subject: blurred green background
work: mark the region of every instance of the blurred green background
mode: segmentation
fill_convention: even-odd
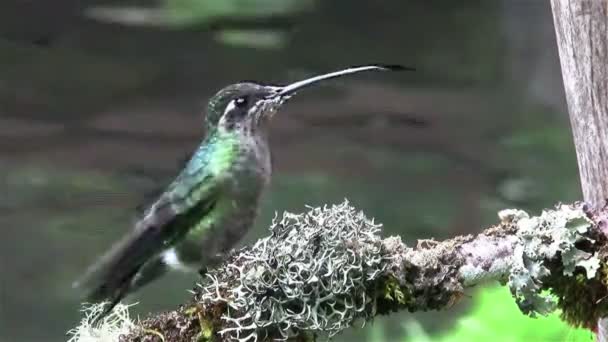
[[[362,75],[336,81],[301,94],[275,117],[271,139],[274,161],[274,178],[257,225],[244,244],[263,234],[275,212],[305,210],[304,206],[336,203],[348,198],[354,206],[383,223],[385,236],[399,234],[410,246],[419,238],[442,238],[477,231],[496,220],[496,210],[516,206],[530,211],[580,198],[576,162],[565,104],[549,5],[547,1],[400,0],[377,2],[354,0],[194,0],[122,1],[78,0],[30,1],[8,0],[0,3],[0,228],[0,341],[61,341],[79,319],[79,295],[69,284],[132,224],[136,207],[147,193],[171,180],[182,158],[195,148],[203,135],[203,107],[208,97],[225,85],[242,80],[284,83],[317,73],[365,63],[398,63],[418,68],[414,73]],[[335,341],[530,341],[591,340],[591,335],[562,325],[556,317],[537,321],[520,315],[505,289],[472,292],[450,311],[393,315],[335,337]],[[195,278],[175,273],[131,296],[137,314],[172,308],[187,298]]]

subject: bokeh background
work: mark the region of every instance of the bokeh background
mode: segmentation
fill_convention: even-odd
[[[399,234],[411,245],[419,238],[441,238],[478,231],[496,220],[496,210],[515,206],[532,211],[580,198],[576,162],[566,109],[549,2],[541,0],[395,0],[379,2],[356,0],[185,0],[145,1],[57,0],[51,1],[7,0],[0,2],[0,272],[0,341],[64,341],[68,330],[79,322],[79,294],[69,284],[132,224],[136,208],[149,193],[170,182],[181,162],[203,138],[204,103],[219,88],[244,79],[282,83],[347,66],[373,62],[396,63],[417,67],[417,72],[357,75],[302,92],[274,119],[271,136],[275,173],[257,225],[244,243],[262,235],[275,212],[305,210],[305,205],[333,204],[348,198],[354,206],[384,224],[384,235]],[[472,311],[474,292],[447,312],[394,315],[377,319],[372,325],[337,336],[336,341],[401,340],[410,333],[433,338],[458,325]],[[173,308],[186,298],[195,278],[173,273],[132,296],[134,315]],[[509,316],[519,320],[515,305],[506,295],[504,305],[504,326],[510,326]]]

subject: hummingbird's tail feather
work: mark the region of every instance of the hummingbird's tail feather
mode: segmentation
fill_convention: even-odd
[[[127,236],[108,252],[96,263],[90,267],[80,279],[73,284],[74,287],[83,288],[86,292],[86,301],[91,303],[106,302],[103,312],[95,318],[95,322],[106,316],[128,294],[141,287],[162,274],[164,270],[161,258],[155,255],[158,248],[151,250],[145,246],[156,245],[154,241],[159,238],[150,230],[144,230]]]
[[[154,279],[164,272],[164,268],[159,266],[162,261],[161,254],[186,234],[192,225],[193,218],[204,216],[215,205],[215,197],[210,195],[204,200],[199,201],[191,205],[187,202],[176,202],[177,197],[165,192],[150,208],[145,215],[136,225],[134,230],[120,241],[87,270],[83,276],[72,285],[76,287],[83,288],[88,291],[87,302],[96,302],[109,301],[110,305],[105,310],[106,315],[123,298],[135,289]],[[196,216],[190,213],[195,210]]]
[[[127,263],[128,256],[134,254],[133,250],[141,247],[135,242],[141,239],[136,235],[130,235],[123,239],[91,266],[86,271],[78,280],[73,283],[73,288],[80,288],[88,291],[87,300],[95,302],[105,300],[115,290],[131,280],[135,275],[144,262],[140,262]]]
[[[168,270],[168,266],[164,262],[161,257],[155,257],[152,261],[146,262],[143,266],[136,269],[129,274],[124,275],[125,282],[120,283],[118,287],[110,288],[107,283],[100,283],[96,288],[92,288],[87,297],[89,301],[96,302],[104,302],[104,309],[93,321],[94,325],[101,319],[110,313],[113,309],[123,298],[161,276]]]
[[[96,316],[92,321],[92,325],[94,325],[109,314],[120,301],[127,295],[130,290],[131,284],[130,286],[131,281],[129,281],[124,283],[121,287],[115,289],[111,292],[106,288],[102,286],[98,288],[91,292],[88,296],[90,300],[95,302],[102,301],[104,306],[103,311]]]
[[[150,261],[170,245],[176,236],[183,233],[181,229],[175,227],[184,225],[174,225],[176,216],[175,212],[166,198],[162,197],[152,207],[145,217],[137,223],[135,229],[117,243],[84,273],[84,275],[72,286],[90,290],[88,298],[97,301],[101,300],[113,293],[118,289],[128,285],[136,275],[138,271],[146,262]]]
[[[138,229],[120,241],[85,272],[83,276],[72,285],[87,291],[86,298],[88,302],[95,302],[120,300],[132,291],[133,282],[138,282],[137,287],[142,285],[138,278],[142,277],[141,270],[148,270],[147,264],[154,264],[155,260],[164,249],[164,241],[171,238],[166,236],[166,230],[153,229]]]

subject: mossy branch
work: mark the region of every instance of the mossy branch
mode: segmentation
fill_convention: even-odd
[[[301,215],[285,213],[281,220],[274,219],[269,235],[247,248],[234,252],[221,267],[209,271],[193,291],[193,300],[174,311],[157,314],[138,323],[127,322],[129,332],[121,336],[120,341],[248,341],[277,340],[310,341],[319,336],[335,334],[380,315],[402,310],[413,312],[446,309],[458,302],[466,288],[495,280],[508,286],[523,313],[530,315],[546,314],[560,308],[564,319],[573,325],[592,328],[598,318],[607,314],[607,242],[601,230],[606,226],[608,208],[592,211],[582,204],[560,205],[533,218],[521,210],[504,210],[499,213],[500,222],[477,235],[462,236],[441,242],[430,240],[419,241],[416,247],[409,247],[398,237],[381,238],[379,226],[346,203],[330,207],[314,208]],[[84,328],[91,337],[90,329],[85,318],[84,325],[75,330],[74,341],[85,341],[77,338]],[[103,337],[104,321],[96,334]],[[119,331],[113,322],[113,331]]]

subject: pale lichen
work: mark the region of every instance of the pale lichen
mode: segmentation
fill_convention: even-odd
[[[227,308],[221,318],[223,328],[217,333],[228,340],[249,341],[268,338],[277,339],[287,339],[308,332],[326,333],[331,336],[350,326],[358,320],[365,321],[373,316],[377,300],[365,286],[380,277],[384,269],[381,240],[378,235],[379,226],[345,203],[331,207],[315,208],[304,214],[285,213],[281,220],[275,219],[270,227],[271,235],[260,240],[250,248],[242,250],[225,265],[207,274],[207,281],[201,283],[197,301],[205,307],[225,303]]]
[[[519,241],[514,250],[513,262],[508,284],[522,311],[531,315],[538,313],[543,315],[553,311],[557,304],[557,299],[546,292],[542,281],[552,274],[546,264],[550,260],[560,260],[563,267],[563,275],[572,276],[575,269],[579,268],[584,269],[588,279],[594,278],[600,265],[600,260],[594,255],[577,248],[577,244],[595,242],[585,234],[593,224],[582,209],[573,206],[561,205],[555,210],[543,211],[540,216],[532,217],[520,210],[504,211],[500,216],[503,221],[509,221],[517,226],[517,236]]]
[[[67,333],[71,336],[68,342],[114,342],[118,341],[120,336],[129,333],[136,327],[136,323],[129,317],[129,307],[133,305],[125,305],[121,303],[117,304],[111,312],[100,321],[94,324],[94,320],[104,309],[104,303],[99,304],[93,304],[84,306],[82,310],[83,317],[79,325]]]

